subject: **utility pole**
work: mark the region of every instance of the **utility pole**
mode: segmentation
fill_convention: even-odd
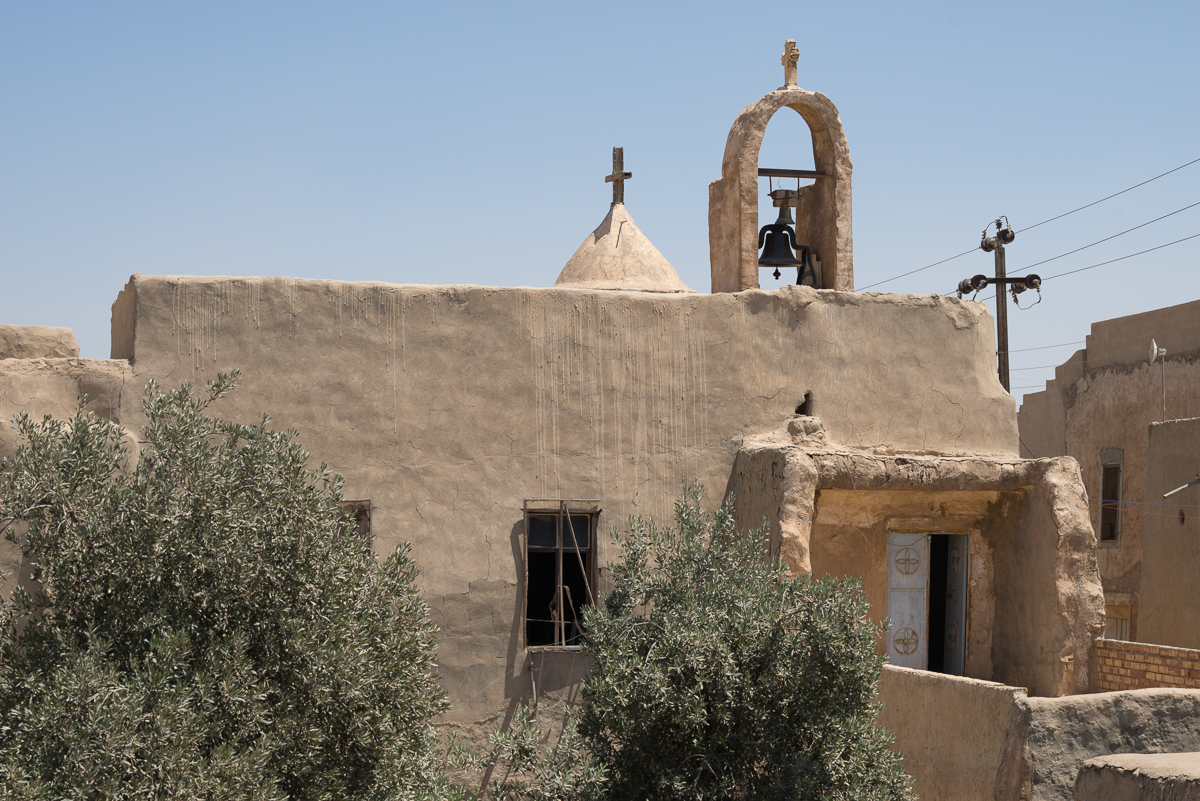
[[[1007,317],[1008,287],[1011,283],[1014,296],[1028,288],[1040,290],[1041,278],[1035,274],[1023,277],[1008,278],[1006,273],[1005,254],[1004,246],[1015,241],[1015,233],[1004,216],[995,221],[996,235],[988,237],[988,231],[994,223],[989,223],[982,233],[980,248],[985,252],[995,252],[995,275],[993,279],[983,275],[977,275],[959,282],[958,297],[978,291],[990,284],[996,286],[997,358],[999,379],[1005,391],[1010,392],[1008,329]]]
[[[996,220],[998,234],[995,240],[994,260],[995,264],[996,306],[998,365],[999,379],[1006,392],[1010,392],[1010,379],[1007,311],[1008,293],[1005,285],[1006,271],[1004,241],[1002,233],[1008,233],[1010,243],[1015,236],[1008,227],[1003,232],[999,231],[999,220]]]

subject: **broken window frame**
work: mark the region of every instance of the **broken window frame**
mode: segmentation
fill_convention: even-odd
[[[566,628],[569,622],[577,627],[582,607],[596,603],[598,549],[596,541],[601,504],[599,500],[527,499],[524,503],[524,539],[523,544],[525,584],[522,600],[522,640],[527,650],[581,650],[583,646],[569,643],[577,637],[567,635]],[[543,620],[531,621],[538,623],[550,623],[555,627],[550,644],[529,645],[529,625],[530,557],[530,553],[553,553],[555,557],[555,572],[553,593],[557,598],[557,609],[564,609],[566,604],[573,608],[570,619],[560,613],[557,620]],[[533,516],[555,516],[555,546],[530,545],[530,521]],[[582,600],[571,597],[570,589],[564,581],[564,560],[577,560],[586,589]],[[587,529],[586,546],[578,545],[583,536],[575,535],[571,517],[587,516]]]

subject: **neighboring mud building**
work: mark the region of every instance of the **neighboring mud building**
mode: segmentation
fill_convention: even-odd
[[[1200,602],[1195,598],[1200,575],[1200,485],[1165,499],[1162,495],[1200,476],[1200,385],[1200,300],[1178,305],[1092,324],[1084,347],[1057,368],[1044,391],[1026,394],[1018,416],[1023,457],[1070,456],[1079,462],[1088,495],[1091,519],[1098,541],[1098,560],[1106,603],[1106,637],[1200,650]]]
[[[1116,694],[1093,718],[1106,737],[1064,752],[1044,732],[1080,729],[1078,695],[1094,691],[1094,643],[1104,624],[1104,604],[1084,483],[1072,458],[1020,458],[1015,404],[996,378],[992,320],[982,304],[944,297],[853,292],[850,155],[837,110],[826,96],[798,88],[785,52],[786,85],[746,108],[735,121],[709,205],[713,294],[691,292],[634,223],[622,200],[628,174],[615,153],[612,206],[550,289],[404,285],[268,278],[133,276],[113,304],[111,360],[78,360],[69,331],[0,327],[0,413],[69,414],[82,391],[96,413],[136,430],[146,382],[170,386],[240,367],[244,381],[216,412],[298,429],[305,448],[340,473],[383,553],[411,540],[423,593],[441,630],[438,657],[452,707],[444,723],[474,734],[503,723],[519,704],[535,702],[548,712],[575,697],[588,663],[578,644],[579,608],[604,591],[613,547],[606,532],[633,514],[668,520],[684,483],[703,482],[713,507],[731,490],[747,527],[768,521],[774,545],[795,570],[861,577],[875,619],[893,621],[879,645],[893,664],[883,681],[884,716],[925,799],[1062,798],[1083,760],[1131,743],[1129,708],[1152,724],[1197,699],[1185,691],[1168,714],[1155,695]],[[759,289],[759,174],[797,173],[810,184],[775,198],[794,223],[799,286]],[[802,115],[812,131],[813,171],[764,168],[757,154],[768,119],[784,106]],[[1200,727],[1184,722],[1154,742],[1124,750],[1200,749]],[[7,429],[0,434],[0,456],[18,446]]]

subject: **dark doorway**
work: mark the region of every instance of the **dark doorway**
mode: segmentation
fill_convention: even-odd
[[[968,535],[930,535],[928,615],[928,670],[953,675],[964,675],[967,626],[967,557]]]
[[[930,539],[929,609],[928,669],[937,672],[944,672],[946,615],[947,568],[949,537],[933,535]]]

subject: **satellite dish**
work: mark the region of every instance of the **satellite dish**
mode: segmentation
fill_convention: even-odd
[[[1149,352],[1149,363],[1153,364],[1157,358],[1161,356],[1165,357],[1166,353],[1165,348],[1159,348],[1153,338]]]

